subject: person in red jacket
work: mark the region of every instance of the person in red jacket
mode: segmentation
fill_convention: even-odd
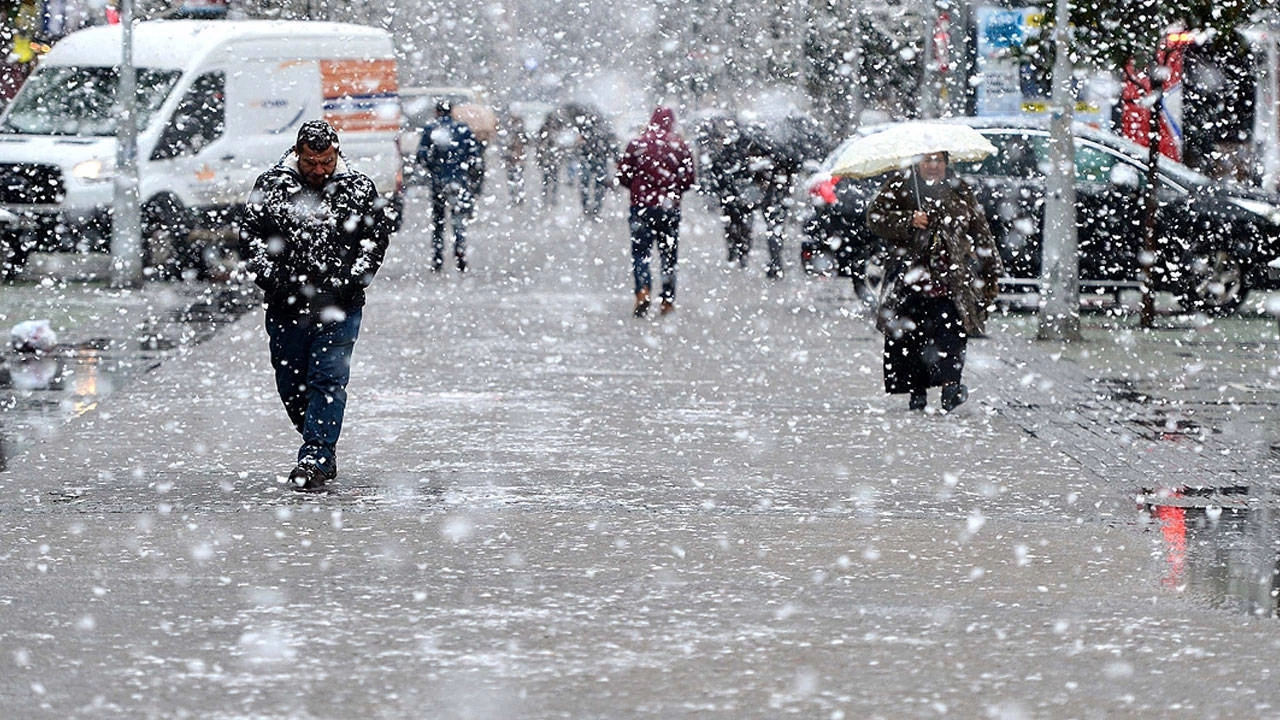
[[[681,198],[695,183],[694,159],[686,143],[675,131],[675,115],[669,107],[658,107],[654,111],[645,131],[628,144],[618,164],[617,175],[619,183],[630,190],[630,209],[629,224],[631,237],[635,296],[634,316],[644,318],[650,306],[651,281],[650,262],[653,244],[658,244],[662,287],[660,312],[665,315],[674,310]]]

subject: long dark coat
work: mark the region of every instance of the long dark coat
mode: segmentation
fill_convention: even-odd
[[[913,170],[896,173],[885,181],[867,208],[867,228],[887,242],[890,257],[877,318],[877,328],[884,332],[893,331],[899,318],[896,311],[908,293],[919,291],[919,279],[926,276],[941,289],[955,304],[965,330],[970,335],[982,335],[989,307],[997,295],[997,280],[1003,273],[1002,262],[983,210],[969,185],[949,173],[941,186],[930,188],[917,180]],[[912,215],[919,208],[930,216],[930,227],[924,231],[911,226]],[[946,263],[933,262],[940,247],[945,253]]]

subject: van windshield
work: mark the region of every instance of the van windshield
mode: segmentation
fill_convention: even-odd
[[[87,66],[45,66],[31,76],[15,99],[0,128],[0,132],[23,134],[97,136],[113,136],[117,130],[117,111],[115,103],[118,92],[119,73],[115,67]],[[144,128],[180,77],[180,71],[138,68],[137,73],[137,102],[138,128]]]

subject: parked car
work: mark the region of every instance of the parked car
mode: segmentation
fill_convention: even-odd
[[[1153,273],[1155,289],[1173,291],[1184,308],[1222,314],[1236,308],[1249,288],[1277,286],[1266,264],[1280,254],[1280,206],[1260,189],[1212,180],[1169,158],[1160,158],[1157,227],[1159,252]],[[1079,124],[1074,127],[1079,269],[1084,292],[1111,292],[1136,285],[1143,251],[1143,189],[1147,178],[1147,149],[1104,131]],[[1047,118],[955,118],[980,130],[1000,151],[979,163],[956,163],[953,169],[975,189],[998,241],[1007,273],[1002,290],[1033,288],[1038,285],[1049,140]],[[807,188],[814,204],[804,223],[802,263],[810,273],[848,275],[871,293],[878,278],[880,241],[865,228],[865,209],[884,178],[862,180],[834,178],[829,172],[848,140],[827,157],[819,171],[808,179]],[[859,134],[873,133],[885,126],[865,127]]]

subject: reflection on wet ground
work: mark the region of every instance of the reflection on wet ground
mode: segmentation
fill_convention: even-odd
[[[112,331],[112,336],[96,337],[60,344],[45,353],[23,353],[6,346],[0,353],[0,470],[6,469],[16,457],[36,443],[54,437],[68,421],[94,408],[103,398],[141,374],[158,367],[168,354],[207,339],[222,325],[238,317],[251,305],[243,293],[232,287],[192,288],[189,293],[180,293],[172,307],[149,313],[130,329]]]
[[[1161,538],[1162,584],[1173,590],[1204,598],[1212,604],[1234,608],[1255,616],[1277,617],[1280,594],[1280,534],[1271,505],[1272,501],[1249,497],[1247,488],[1225,488],[1223,493],[1215,495],[1188,495],[1178,491],[1157,492],[1147,496],[1143,509]]]

